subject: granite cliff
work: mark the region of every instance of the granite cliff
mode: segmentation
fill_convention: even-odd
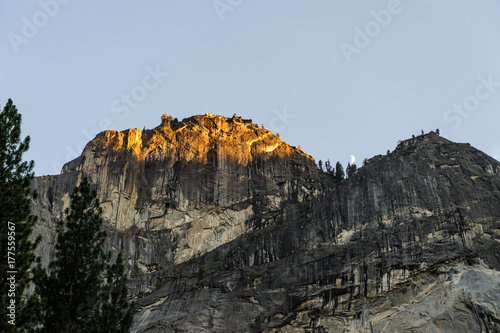
[[[166,123],[152,130],[105,131],[87,144],[81,156],[65,165],[60,175],[35,178],[34,186],[40,194],[32,209],[42,218],[36,230],[45,237],[39,251],[46,263],[53,250],[55,222],[64,216],[71,190],[84,175],[97,187],[109,233],[109,248],[124,252],[128,263],[130,297],[136,300],[137,311],[132,332],[500,332],[500,163],[469,145],[450,142],[432,132],[400,143],[392,153],[372,158],[352,176],[342,181],[335,181],[318,170],[312,157],[281,141],[278,136],[240,117],[227,118],[208,114]]]

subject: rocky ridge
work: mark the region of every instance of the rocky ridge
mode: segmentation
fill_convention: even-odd
[[[273,223],[269,211],[277,211],[284,201],[302,202],[312,196],[308,178],[317,176],[314,160],[303,152],[281,141],[278,136],[246,119],[235,116],[228,118],[208,114],[188,118],[180,122],[170,121],[150,130],[104,131],[87,144],[80,157],[65,164],[60,175],[39,177],[35,179],[34,185],[40,195],[34,207],[34,212],[43,218],[37,227],[46,240],[39,250],[45,260],[50,256],[56,221],[63,218],[65,208],[69,206],[69,193],[83,176],[87,176],[97,189],[103,210],[103,215],[112,236],[110,243],[113,248],[128,252],[132,277],[143,276],[133,289],[138,292],[151,290],[150,284],[157,285],[154,276],[158,268],[187,261],[232,240],[249,231]],[[142,278],[153,279],[144,284]]]
[[[79,158],[65,165],[60,175],[36,178],[35,186],[40,194],[33,210],[45,219],[36,229],[45,236],[39,251],[46,258],[50,257],[54,223],[61,218],[68,203],[68,194],[82,175],[87,175],[98,188],[110,235],[110,248],[123,251],[128,259],[131,297],[138,301],[133,332],[496,332],[500,328],[500,163],[468,145],[453,143],[433,133],[404,141],[389,155],[373,157],[349,179],[337,183],[318,171],[312,158],[297,149],[282,142],[272,133],[239,117],[227,118],[207,114],[164,124],[152,130],[108,131],[101,133],[87,145]]]

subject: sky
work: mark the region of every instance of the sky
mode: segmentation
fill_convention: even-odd
[[[42,0],[38,1],[0,1],[0,102],[2,109],[10,97],[23,117],[22,132],[31,137],[31,146],[24,158],[34,160],[36,176],[59,173],[63,164],[79,156],[85,146],[99,131],[153,128],[159,125],[161,115],[166,113],[180,119],[198,114],[212,113],[230,117],[235,113],[280,134],[281,139],[320,160],[341,161],[345,166],[353,154],[359,167],[364,159],[393,150],[400,140],[439,128],[442,136],[457,142],[467,142],[498,160],[500,156],[500,45],[500,2],[495,0],[426,0],[317,1],[281,0],[197,0],[103,1]]]

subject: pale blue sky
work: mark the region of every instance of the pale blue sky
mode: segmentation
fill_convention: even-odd
[[[498,159],[500,155],[500,6],[500,1],[418,1],[414,0],[366,1],[229,0],[183,1],[96,1],[44,0],[40,1],[0,1],[0,101],[2,108],[11,97],[23,116],[23,134],[32,136],[32,145],[27,157],[35,160],[37,175],[58,173],[62,164],[80,154],[85,143],[101,129],[153,128],[159,124],[161,114],[168,113],[180,119],[196,114],[212,113],[231,117],[235,113],[277,132],[289,145],[299,145],[317,160],[340,160],[345,166],[353,153],[359,166],[363,159],[394,149],[398,141],[420,132],[440,129],[442,135],[454,141],[467,142]]]

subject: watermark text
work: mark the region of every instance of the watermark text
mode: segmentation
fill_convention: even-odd
[[[290,124],[291,120],[295,118],[297,116],[296,115],[289,113],[288,114],[287,107],[285,106],[280,110],[276,108],[272,109],[273,116],[270,121],[270,128],[269,128],[272,132],[276,134],[279,130],[280,131],[284,130],[286,126]]]
[[[24,16],[21,18],[22,24],[20,34],[13,32],[8,32],[7,37],[15,53],[19,53],[21,45],[26,44],[32,39],[37,36],[40,30],[48,24],[50,20],[56,16],[59,12],[60,6],[69,3],[70,0],[40,0],[38,3],[41,9],[33,14],[30,19]]]
[[[145,69],[146,73],[143,77],[140,84],[133,86],[129,92],[122,94],[111,102],[110,109],[112,115],[104,117],[99,120],[96,128],[89,130],[85,129],[81,132],[84,138],[73,148],[69,145],[66,146],[66,161],[70,161],[79,156],[89,141],[93,140],[98,133],[116,127],[113,118],[112,114],[118,114],[120,120],[125,120],[129,115],[131,110],[137,109],[141,103],[146,99],[150,92],[158,88],[169,74],[168,72],[162,70],[158,64],[154,68],[148,65]],[[51,164],[55,173],[60,173],[63,164],[59,162],[55,162]]]
[[[8,224],[7,254],[7,265],[8,269],[7,274],[7,295],[8,302],[7,311],[8,323],[15,326],[16,312],[16,274],[17,274],[15,262],[16,262],[16,228],[15,223],[9,221]]]
[[[369,21],[365,24],[362,30],[358,25],[354,29],[355,34],[353,38],[352,44],[342,41],[339,45],[341,52],[349,65],[352,61],[353,54],[359,55],[363,49],[364,49],[371,43],[372,39],[377,37],[381,33],[382,29],[387,27],[391,23],[393,16],[400,14],[404,10],[399,0],[390,0],[387,4],[387,9],[382,9],[378,11],[373,10],[369,12],[373,19]]]
[[[224,21],[224,15],[228,12],[233,12],[236,7],[240,6],[243,1],[244,0],[213,0],[212,4],[218,16],[221,21]]]
[[[461,125],[464,119],[470,118],[471,113],[478,109],[482,101],[484,101],[490,97],[500,86],[500,81],[494,81],[491,73],[487,78],[480,76],[478,78],[479,84],[475,88],[473,94],[466,96],[461,103],[455,103],[443,113],[443,118],[445,122],[453,123],[452,128],[457,130]]]

